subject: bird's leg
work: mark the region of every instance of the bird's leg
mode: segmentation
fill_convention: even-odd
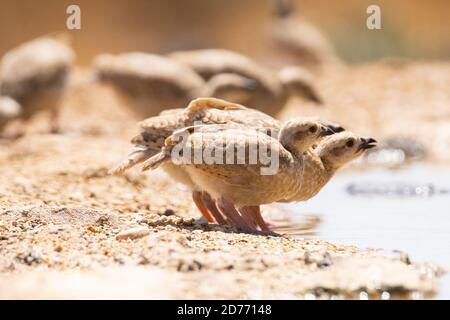
[[[244,217],[247,216],[249,220],[251,220],[254,225],[255,231],[259,225],[260,230],[262,231],[257,231],[257,235],[258,234],[266,236],[283,236],[279,234],[270,230],[267,223],[262,217],[260,211],[260,207],[258,206],[247,206],[239,208],[239,212],[241,212]]]
[[[249,225],[256,230],[258,226],[256,219],[254,217],[251,207],[246,206],[238,209],[242,216],[246,221],[248,225]]]
[[[216,204],[219,210],[233,222],[233,225],[243,230],[244,231],[248,232],[257,231],[251,227],[235,208],[234,205],[222,197],[222,198],[218,199]]]
[[[202,192],[197,191],[193,191],[192,194],[192,198],[197,207],[201,213],[210,223],[214,223],[215,221],[214,217],[211,214],[207,207],[204,203],[202,199]]]
[[[214,217],[218,224],[222,225],[226,225],[228,223],[227,222],[221,213],[218,209],[215,202],[214,202],[209,194],[205,192],[202,192],[202,201],[203,203],[209,211]]]
[[[255,222],[260,228],[263,231],[271,231],[269,227],[266,222],[261,215],[260,208],[259,206],[249,206],[241,208],[241,211],[245,212],[246,215],[250,215]]]

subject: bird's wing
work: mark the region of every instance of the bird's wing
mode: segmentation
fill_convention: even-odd
[[[147,83],[148,85],[163,84],[173,88],[177,88],[183,91],[191,91],[199,90],[203,87],[204,83],[203,79],[195,72],[190,68],[166,57],[154,54],[150,54],[141,52],[129,52],[118,55],[102,54],[97,56],[94,60],[94,68],[100,79],[107,79],[121,86],[126,86],[133,79],[139,83]],[[122,81],[125,77],[126,81]]]
[[[275,137],[279,128],[279,121],[261,112],[243,106],[218,99],[210,98],[199,98],[192,101],[186,109],[172,109],[158,116],[148,118],[139,123],[139,127],[143,130],[131,140],[132,144],[140,146],[145,145],[150,149],[157,151],[163,146],[163,141],[177,130],[194,125],[211,125],[216,124],[241,126],[245,129],[253,128]],[[213,130],[212,127],[203,128],[204,133],[207,130]],[[214,127],[215,131],[219,127]]]
[[[145,120],[140,123],[142,131],[131,139],[133,146],[126,159],[113,169],[112,172],[116,174],[121,173],[138,164],[147,160],[161,151],[164,146],[164,140],[168,137],[178,128],[183,124],[183,118],[174,112],[173,114],[152,117]]]
[[[246,73],[247,69],[252,65],[252,61],[247,57],[241,54],[232,51],[221,49],[207,49],[205,50],[182,51],[171,53],[169,57],[192,68],[206,80],[219,73]]]
[[[175,112],[170,109],[167,111],[173,111],[167,113],[156,116],[150,117],[138,123],[139,127],[143,130],[156,129],[165,129],[174,131],[175,129],[185,127],[185,121],[189,120],[184,112]]]
[[[199,98],[192,101],[186,109],[185,112],[190,118],[208,124],[221,124],[232,123],[241,124],[251,128],[266,129],[270,131],[278,129],[280,125],[279,121],[268,115],[257,110],[223,100],[214,98]]]
[[[135,166],[136,165],[149,159],[159,152],[158,148],[156,152],[152,149],[146,147],[148,146],[134,146],[129,153],[126,159],[121,162],[108,172],[116,175],[120,174]]]
[[[261,169],[270,166],[270,160],[279,161],[280,166],[290,165],[293,161],[292,155],[275,139],[256,130],[237,124],[229,125],[207,125],[185,128],[176,132],[166,140],[166,145],[174,155],[178,155],[181,157],[171,160],[176,164],[194,167],[213,177],[219,178],[230,184],[241,185],[251,183],[254,177],[261,174]]]
[[[193,100],[187,107],[188,111],[194,112],[198,110],[212,109],[227,110],[247,110],[248,108],[242,105],[215,98],[202,97]]]

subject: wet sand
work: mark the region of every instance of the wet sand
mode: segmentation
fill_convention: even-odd
[[[104,88],[92,87],[88,89],[74,89],[66,96],[62,118],[63,133],[58,135],[43,134],[44,119],[35,119],[26,137],[13,142],[1,142],[0,150],[0,298],[295,298],[411,298],[432,297],[437,291],[442,269],[426,263],[417,263],[401,255],[386,255],[375,250],[362,250],[352,246],[343,246],[324,241],[289,237],[270,237],[237,233],[233,228],[205,224],[199,217],[188,192],[158,171],[143,175],[137,169],[119,177],[109,176],[107,170],[123,158],[129,147],[128,141],[135,129],[135,123]],[[448,92],[442,91],[441,81],[448,79],[448,64],[437,68],[432,64],[418,68],[437,75],[408,89],[390,87],[392,92],[410,101],[419,101],[411,113],[420,118],[419,104],[449,105]],[[375,122],[370,115],[389,108],[382,103],[374,104],[373,96],[385,89],[381,84],[373,90],[364,90],[366,99],[355,100],[357,122],[347,121],[349,128],[383,135],[391,130],[392,119]],[[318,113],[336,121],[344,120],[337,108],[343,106],[339,92],[333,95],[330,90],[329,103]],[[433,110],[441,113],[439,132],[449,127],[448,109]],[[374,79],[379,70],[368,65],[364,79]],[[344,92],[354,92],[363,80],[352,78],[355,83],[349,83]],[[430,162],[448,160],[447,155],[432,156],[437,153],[433,143]],[[298,104],[293,104],[282,114],[287,115],[299,112]],[[407,79],[411,78],[410,69],[397,71]],[[427,95],[438,87],[442,94],[433,94],[434,100]],[[264,210],[270,213],[278,209],[268,206]],[[312,109],[306,105],[304,114],[313,113]],[[429,120],[423,120],[425,128],[430,128]],[[362,106],[360,101],[370,101]]]

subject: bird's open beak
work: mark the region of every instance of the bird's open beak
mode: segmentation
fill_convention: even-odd
[[[334,131],[328,126],[322,126],[321,132],[320,132],[319,136],[322,137],[323,137],[331,135],[335,133],[335,131]]]
[[[376,147],[376,145],[377,141],[375,139],[371,138],[361,138],[362,142],[359,146],[357,151],[369,149]]]

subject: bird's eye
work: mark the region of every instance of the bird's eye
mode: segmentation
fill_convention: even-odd
[[[311,133],[315,133],[317,131],[317,127],[316,126],[312,126],[309,128],[309,132]]]
[[[354,141],[353,139],[349,139],[346,143],[346,147],[350,148],[354,146]]]

